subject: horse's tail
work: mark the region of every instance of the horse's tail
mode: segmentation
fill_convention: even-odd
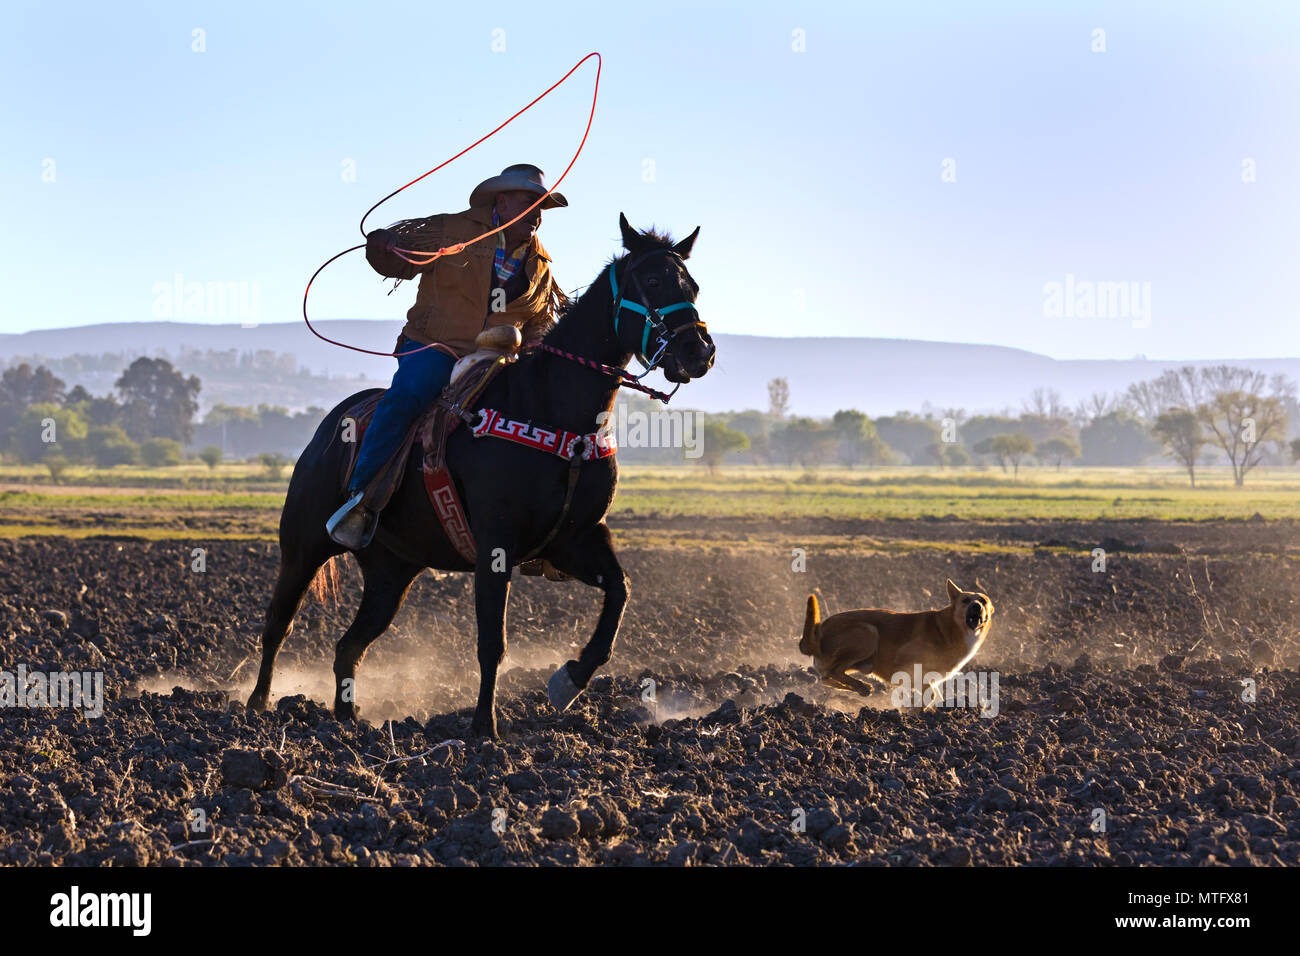
[[[345,557],[344,553],[333,556],[318,568],[308,587],[308,591],[314,599],[323,605],[338,606],[341,591],[340,584],[340,563]]]
[[[815,656],[820,653],[821,633],[821,619],[819,603],[815,593],[808,596],[803,635],[799,644],[799,649],[802,654]]]

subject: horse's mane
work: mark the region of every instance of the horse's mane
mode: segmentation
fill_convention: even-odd
[[[587,297],[597,284],[593,281],[578,297],[570,297],[557,288],[553,303],[553,313],[555,317],[552,327],[562,321],[565,316],[576,309]],[[672,247],[675,243],[668,231],[658,232],[653,225],[649,229],[638,233],[648,246]],[[602,266],[597,275],[602,277],[612,265],[628,255],[628,251],[624,249],[609,258]]]

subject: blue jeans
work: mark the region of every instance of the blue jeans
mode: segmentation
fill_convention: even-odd
[[[365,431],[357,462],[348,489],[349,496],[364,488],[394,452],[418,415],[431,405],[448,383],[455,361],[452,357],[437,349],[430,348],[398,358],[398,366],[390,387],[378,402],[371,421]],[[400,335],[395,352],[399,353],[419,348],[420,344]]]

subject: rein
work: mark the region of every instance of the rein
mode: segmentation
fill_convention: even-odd
[[[605,374],[619,379],[618,385],[642,392],[666,404],[680,386],[675,387],[671,393],[666,393],[641,384],[636,377],[624,369],[599,363],[540,342],[538,345],[524,351],[542,350],[594,369]]]

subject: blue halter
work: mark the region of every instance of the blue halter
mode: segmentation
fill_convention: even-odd
[[[659,363],[669,343],[676,332],[670,333],[661,317],[676,311],[695,308],[693,303],[685,300],[657,309],[644,302],[645,297],[633,268],[649,255],[659,254],[678,255],[670,249],[658,248],[643,253],[630,261],[627,270],[643,302],[631,301],[620,295],[616,275],[616,263],[610,264],[609,275],[612,294],[614,299],[613,314],[614,331],[617,339],[621,312],[626,309],[640,315],[643,324],[640,350],[635,356],[645,369],[642,378]],[[655,332],[656,338],[654,355],[649,356],[651,331]]]

